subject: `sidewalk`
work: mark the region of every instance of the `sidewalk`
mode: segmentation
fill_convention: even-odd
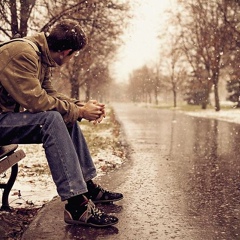
[[[40,211],[37,216],[23,235],[21,240],[29,240],[31,239],[38,240],[42,239],[47,240],[57,240],[80,239],[88,239],[86,240],[99,239],[109,237],[118,233],[117,225],[111,227],[105,228],[93,228],[81,226],[68,225],[64,223],[63,217],[64,203],[59,200],[61,199],[56,198],[44,206]],[[118,191],[117,186],[121,185],[120,179],[115,181],[111,181],[112,177],[115,180],[120,172],[116,171],[100,178],[99,178],[97,182],[108,189]],[[118,212],[122,211],[122,205],[125,200],[121,200],[118,204],[104,205],[98,204],[97,206],[101,209],[108,213],[118,216]],[[116,239],[116,236],[112,238],[112,239]],[[106,184],[107,181],[110,184]]]
[[[41,209],[36,217],[24,233],[21,239],[24,240],[29,240],[31,239],[38,240],[42,239],[47,240],[57,240],[80,239],[90,240],[93,239],[101,239],[102,236],[105,239],[116,239],[116,234],[118,234],[118,228],[117,228],[120,223],[114,226],[106,228],[94,228],[82,226],[67,225],[64,221],[63,217],[64,213],[64,205],[65,203],[61,201],[59,197],[51,201],[47,204]],[[123,189],[120,187],[125,179],[125,174],[127,169],[130,163],[126,163],[128,164],[123,164],[121,168],[105,175],[102,175],[93,180],[99,184],[106,189],[111,191],[122,192],[124,195],[124,199],[120,201],[115,204],[105,205],[97,204],[97,207],[107,213],[115,215],[119,218],[119,222],[122,222],[118,215],[121,211],[123,207],[122,206],[126,204],[126,196]]]

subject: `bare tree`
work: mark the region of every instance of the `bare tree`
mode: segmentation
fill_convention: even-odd
[[[126,4],[121,4],[114,0],[105,1],[91,0],[86,1],[82,0],[63,1],[63,0],[56,1],[52,0],[34,0],[30,1],[26,0],[3,0],[0,4],[0,23],[2,23],[0,30],[6,38],[12,38],[16,33],[20,33],[22,37],[26,35],[29,29],[33,30],[46,32],[59,20],[67,18],[76,20],[81,23],[89,38],[89,43],[84,52],[82,52],[80,57],[76,58],[62,70],[61,76],[70,79],[71,88],[70,95],[77,98],[79,97],[79,87],[89,85],[93,75],[91,71],[96,69],[96,65],[101,64],[101,67],[104,63],[104,70],[108,67],[109,62],[113,59],[115,51],[119,43],[119,36],[122,30],[123,20],[126,16],[126,12],[128,8]],[[45,23],[43,26],[42,19],[44,19]],[[88,96],[89,99],[91,93],[89,92]]]
[[[133,102],[143,102],[145,98],[144,81],[145,77],[143,73],[142,68],[141,69],[137,69],[133,71],[130,75],[129,82],[129,89],[128,91],[131,96],[132,96],[131,98]]]
[[[166,90],[171,92],[172,93],[173,101],[173,106],[177,108],[177,103],[178,95],[180,92],[184,81],[186,76],[186,69],[188,66],[186,63],[186,58],[182,50],[181,36],[179,31],[177,28],[172,32],[168,32],[168,37],[167,41],[168,47],[159,53],[159,58],[164,60],[161,65],[161,69],[158,70],[164,75],[163,77],[164,81],[162,81],[162,85]]]
[[[159,102],[158,98],[160,93],[160,89],[162,85],[161,81],[162,77],[162,76],[160,68],[161,67],[160,60],[158,63],[157,61],[153,67],[152,71],[153,83],[154,88],[153,93],[154,91],[155,104],[158,105],[159,103]]]
[[[224,21],[224,16],[221,5],[226,5],[230,1],[221,1],[213,0],[215,1],[199,0],[194,1],[190,0],[188,1],[181,1],[188,16],[183,16],[184,21],[181,20],[181,24],[183,28],[183,32],[182,33],[184,50],[189,61],[195,72],[199,73],[198,69],[204,68],[208,75],[205,79],[205,96],[202,103],[202,107],[205,108],[208,102],[209,95],[213,86],[215,100],[215,107],[216,111],[220,110],[218,87],[219,83],[220,71],[223,67],[222,60],[223,54],[228,51],[229,45],[229,32]],[[185,23],[187,18],[188,23],[186,25]]]
[[[69,63],[62,71],[66,72],[62,76],[68,76],[72,87],[71,92],[71,96],[77,98],[79,97],[79,88],[84,86],[86,90],[86,100],[90,99],[91,91],[95,91],[91,86],[92,76],[95,75],[90,72],[96,69],[96,65],[105,65],[104,68],[107,68],[114,55],[119,43],[119,36],[122,32],[122,26],[124,23],[123,19],[126,17],[127,5],[121,4],[117,4],[112,1],[103,2],[97,1],[76,1],[76,4],[65,9],[57,15],[56,13],[49,22],[41,30],[47,31],[51,25],[59,19],[63,18],[70,14],[72,18],[80,22],[83,27],[84,27],[89,39],[87,48],[81,53],[79,57],[74,59],[74,62]],[[58,12],[56,7],[54,11]]]
[[[155,99],[155,103],[159,104],[158,103],[158,99],[157,99],[159,91],[159,79],[160,75],[158,71],[157,73],[155,68],[149,67],[145,65],[133,71],[130,77],[129,92],[132,97],[133,102],[141,102],[152,103],[152,97],[156,98]]]
[[[36,0],[29,1],[27,0],[20,0],[22,1],[14,0],[2,0],[0,3],[0,13],[1,19],[0,32],[4,33],[5,37],[9,38],[9,39],[14,37],[17,34],[23,37],[27,35],[28,31],[28,22],[33,9],[35,5]]]

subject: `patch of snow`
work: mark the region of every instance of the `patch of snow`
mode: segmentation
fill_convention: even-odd
[[[185,114],[190,115],[195,117],[199,117],[216,119],[229,122],[236,123],[240,124],[240,109],[222,110],[221,110],[217,112],[215,110],[205,109],[207,110],[202,110],[194,112],[184,112]]]
[[[25,145],[21,144],[18,149],[22,149],[25,153],[26,157],[19,162],[19,170],[17,178],[15,183],[10,193],[9,198],[9,202],[10,206],[14,208],[19,207],[23,208],[32,207],[40,207],[51,200],[58,195],[48,165],[44,150],[41,144],[31,144]],[[98,176],[104,175],[107,172],[111,171],[120,167],[124,160],[123,156],[121,156],[121,153],[114,152],[110,145],[106,149],[102,150],[100,149],[96,155],[92,156],[97,172]],[[0,175],[0,182],[5,183],[8,179],[10,173],[10,169],[5,173]],[[109,130],[100,132],[99,135],[104,138],[110,137],[112,136],[111,129]],[[3,190],[1,188],[0,193],[0,197]],[[84,126],[80,127],[84,129]]]

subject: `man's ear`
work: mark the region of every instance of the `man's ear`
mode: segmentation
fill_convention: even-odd
[[[64,57],[68,56],[71,51],[72,53],[72,49],[66,49],[68,50],[63,50],[62,53]]]

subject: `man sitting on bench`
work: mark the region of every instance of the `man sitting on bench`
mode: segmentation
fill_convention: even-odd
[[[15,39],[0,45],[0,145],[13,144],[43,143],[43,146],[53,179],[56,185],[58,193],[62,201],[67,201],[65,206],[64,219],[66,223],[73,224],[81,224],[98,227],[102,227],[115,224],[119,221],[115,216],[109,215],[99,211],[95,206],[93,202],[108,202],[117,201],[123,198],[123,194],[106,191],[98,185],[94,183],[92,179],[96,176],[96,170],[83,135],[80,129],[78,121],[83,118],[96,123],[100,123],[105,115],[105,105],[94,100],[88,102],[84,105],[78,100],[69,98],[59,93],[52,87],[50,79],[50,68],[62,65],[67,62],[87,44],[86,36],[76,21],[64,20],[54,26],[48,35],[43,33],[39,33],[27,38],[19,39]]]

